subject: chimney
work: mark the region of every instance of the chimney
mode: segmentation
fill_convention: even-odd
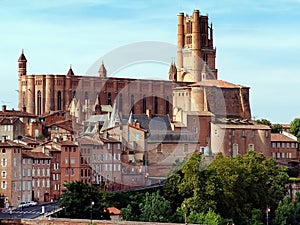
[[[2,138],[2,143],[5,143],[7,140],[7,136],[3,135]]]
[[[6,112],[6,105],[2,105],[2,112]]]
[[[152,116],[151,109],[146,109],[146,114],[148,118],[152,118]]]

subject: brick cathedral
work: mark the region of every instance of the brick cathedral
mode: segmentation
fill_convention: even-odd
[[[152,114],[169,115],[172,121],[178,121],[186,125],[187,121],[187,115],[195,113],[208,112],[221,117],[251,119],[249,96],[249,88],[244,86],[232,84],[218,79],[218,72],[215,66],[216,51],[213,41],[213,26],[208,21],[208,16],[202,15],[196,9],[191,16],[178,13],[178,34],[177,64],[171,63],[167,80],[134,79],[109,77],[103,62],[99,67],[98,76],[88,76],[76,75],[70,66],[66,74],[43,74],[33,75],[27,74],[27,60],[23,51],[18,60],[18,108],[37,115],[42,115],[54,111],[68,111],[82,121],[95,114],[101,114],[101,105],[111,105],[115,103],[121,115],[136,114],[145,114],[147,110],[151,110]]]

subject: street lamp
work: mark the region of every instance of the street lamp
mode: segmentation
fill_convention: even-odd
[[[270,209],[267,205],[266,213],[267,225],[269,225],[269,215]]]
[[[93,213],[93,209],[94,201],[91,201],[91,212],[90,216],[91,224],[92,225]]]
[[[187,207],[185,203],[183,204],[184,212],[184,219],[185,225],[187,225]]]

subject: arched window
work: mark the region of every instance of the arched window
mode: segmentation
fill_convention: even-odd
[[[23,103],[23,107],[27,106],[26,105],[26,93],[24,90],[22,94]]]
[[[123,102],[123,98],[121,92],[119,95],[119,111],[122,112]]]
[[[131,108],[132,114],[134,114],[134,95],[131,95],[131,106],[130,104]]]
[[[158,114],[158,98],[159,97],[155,96],[154,103],[154,113],[157,114]]]
[[[111,94],[112,93],[108,92],[107,97],[107,104],[110,105],[111,105]]]
[[[88,92],[86,91],[84,96],[84,100],[88,100]]]
[[[76,96],[76,91],[73,91],[73,96],[71,97],[75,98]]]
[[[169,98],[167,95],[165,103],[166,104],[165,108],[166,112],[166,114],[169,114]]]
[[[41,91],[38,91],[37,94],[37,114],[40,115],[41,115],[41,106],[42,108],[41,102],[42,104],[41,99]]]
[[[57,110],[61,110],[62,109],[61,106],[61,91],[58,91],[57,94]]]
[[[146,113],[146,107],[147,109],[146,101],[146,97],[147,96],[143,95],[143,105],[142,103],[143,107],[143,113]]]

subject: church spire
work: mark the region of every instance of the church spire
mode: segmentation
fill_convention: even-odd
[[[102,63],[98,71],[99,76],[103,78],[106,78],[107,74],[107,71],[104,65],[103,60]]]

